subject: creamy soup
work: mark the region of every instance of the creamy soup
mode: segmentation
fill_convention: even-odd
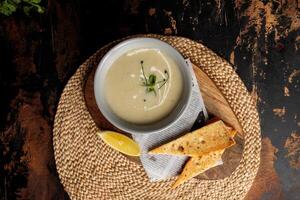
[[[118,116],[124,120],[137,124],[148,124],[159,120],[167,116],[177,104],[182,95],[183,82],[180,70],[173,59],[164,54],[160,51],[156,49],[139,49],[130,51],[119,57],[112,65],[108,71],[105,82],[105,97],[112,111]]]

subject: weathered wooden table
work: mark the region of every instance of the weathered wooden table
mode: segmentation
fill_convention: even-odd
[[[256,179],[246,199],[266,199],[270,200],[285,199],[295,200],[300,198],[300,45],[300,3],[296,0],[269,1],[265,0],[244,1],[240,0],[232,1],[221,0],[197,1],[186,0],[180,1],[118,0],[102,1],[66,1],[50,0],[44,4],[47,9],[43,15],[33,14],[29,17],[19,12],[9,17],[0,16],[0,88],[2,92],[0,103],[1,112],[0,119],[0,199],[7,200],[18,198],[25,199],[69,199],[60,182],[56,171],[52,143],[52,127],[58,100],[64,86],[81,62],[103,45],[117,38],[138,33],[154,33],[184,36],[200,41],[231,62],[257,103],[257,107],[261,118],[263,145],[261,157],[261,166]]]

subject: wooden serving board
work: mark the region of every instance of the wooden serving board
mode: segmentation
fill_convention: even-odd
[[[221,179],[226,177],[230,175],[235,169],[238,165],[241,159],[243,150],[243,131],[234,113],[228,104],[228,103],[219,90],[213,82],[200,68],[193,64],[193,69],[195,73],[202,95],[206,108],[210,116],[214,116],[219,118],[234,128],[239,132],[235,138],[237,144],[225,150],[224,154],[222,155],[222,159],[224,164],[210,169],[195,178],[202,179]],[[105,119],[98,108],[96,103],[93,90],[93,86],[94,76],[96,68],[94,67],[88,75],[84,89],[85,98],[87,107],[93,119],[98,127],[102,130],[111,130],[123,133],[129,136],[131,135],[124,132],[115,127]],[[127,158],[136,162],[140,163],[139,158],[127,156],[129,157]]]

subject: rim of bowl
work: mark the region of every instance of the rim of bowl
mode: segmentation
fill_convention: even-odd
[[[108,51],[105,54],[101,59],[99,63],[95,72],[94,79],[94,94],[97,106],[99,110],[105,118],[107,120],[114,126],[126,132],[134,134],[146,134],[159,132],[164,130],[168,128],[172,125],[176,123],[180,119],[190,103],[192,94],[192,76],[190,71],[188,68],[187,71],[188,73],[186,75],[190,81],[190,85],[189,87],[187,100],[183,104],[181,107],[180,112],[177,113],[177,118],[161,127],[155,129],[145,130],[142,131],[133,129],[129,127],[125,127],[116,122],[109,117],[106,112],[101,109],[102,105],[103,106],[100,102],[99,98],[106,98],[104,97],[97,97],[96,94],[96,82],[98,82],[98,77],[99,77],[101,73],[100,72],[103,65],[106,61],[111,55],[114,51],[118,51],[119,48],[128,45],[133,42],[139,41],[143,42],[144,41],[159,43],[160,43],[157,47],[157,49],[159,49],[159,45],[163,45],[170,49],[171,49],[176,53],[178,57],[186,63],[186,61],[182,55],[174,47],[167,43],[158,39],[153,38],[141,37],[137,37],[139,38],[135,38],[127,39],[121,42],[114,46]],[[110,109],[111,114],[115,115],[122,121],[136,125],[144,126],[146,125],[140,124],[135,124],[131,122],[125,120],[119,117]],[[171,114],[173,110],[168,114],[168,115],[163,118],[164,119],[169,117],[169,114]],[[150,124],[145,124],[151,126],[151,122]],[[182,74],[182,69],[181,72]],[[185,84],[187,83],[182,83]]]

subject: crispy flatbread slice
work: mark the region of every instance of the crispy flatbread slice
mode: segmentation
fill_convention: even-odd
[[[182,172],[172,186],[173,189],[190,179],[200,174],[213,167],[217,166],[221,164],[222,158],[221,158],[224,151],[224,149],[222,150],[218,150],[207,154],[202,156],[192,157],[191,157],[185,165],[185,166]]]
[[[210,153],[210,152],[227,148],[235,144],[233,137],[236,133],[236,130],[234,130],[230,127],[226,126],[220,119],[219,121],[214,122],[181,137],[168,143],[149,151],[150,154],[161,154],[176,155],[199,156]]]

